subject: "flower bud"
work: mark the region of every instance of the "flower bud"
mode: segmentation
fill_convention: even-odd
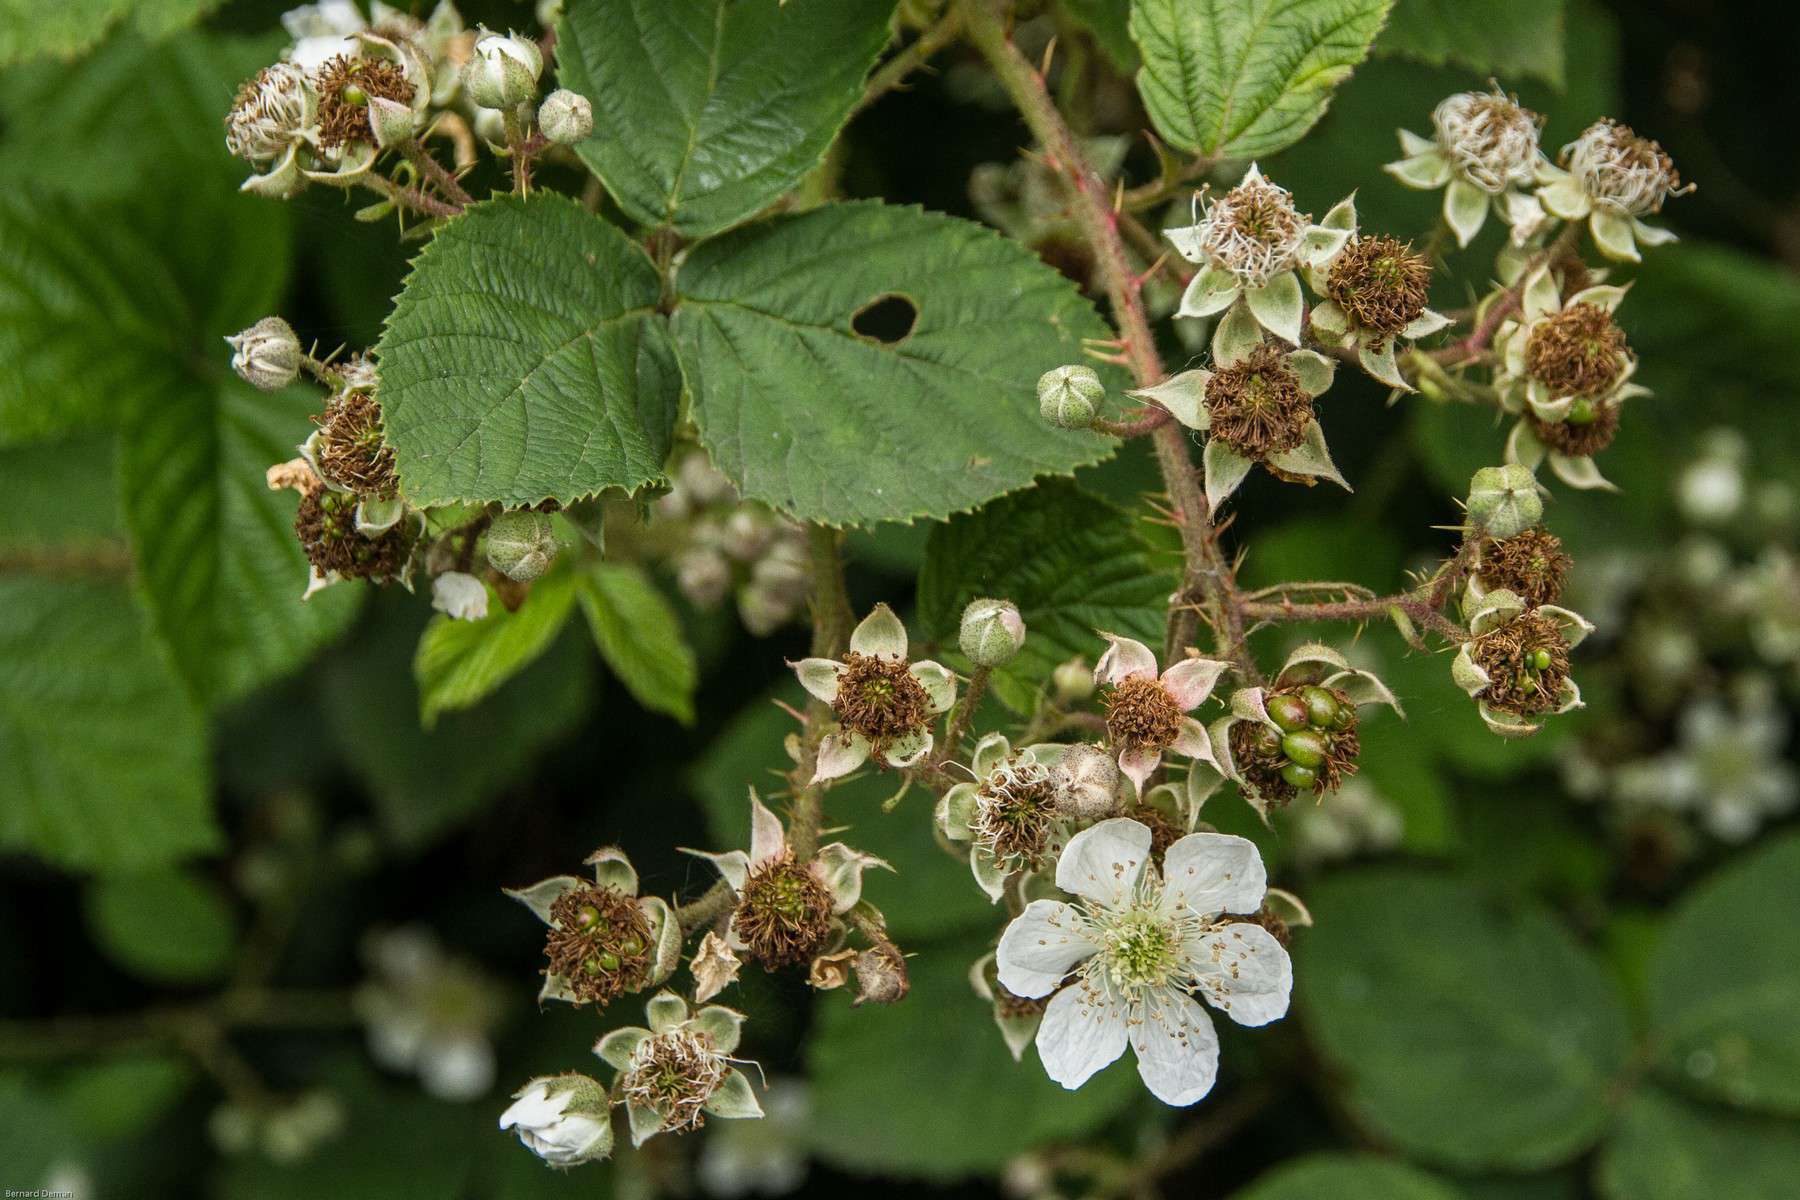
[[[1096,682],[1093,668],[1083,658],[1077,657],[1056,666],[1051,675],[1052,696],[1058,705],[1066,709],[1085,702],[1092,697],[1096,688]]]
[[[508,578],[521,583],[532,581],[541,576],[556,556],[559,549],[551,519],[548,515],[527,510],[520,510],[500,514],[492,523],[487,534],[487,554],[490,564]]]
[[[1484,468],[1476,472],[1472,479],[1466,509],[1475,527],[1488,536],[1499,538],[1510,537],[1539,523],[1543,515],[1543,501],[1532,472],[1518,463],[1504,466]]]
[[[452,619],[473,621],[485,618],[488,612],[488,595],[485,585],[473,575],[456,571],[447,571],[437,576],[433,583],[433,608],[449,615]]]
[[[1077,821],[1092,822],[1113,814],[1117,802],[1117,791],[1121,774],[1112,757],[1099,747],[1087,744],[1075,744],[1066,748],[1052,772],[1055,806],[1064,816]]]
[[[1105,388],[1092,368],[1081,365],[1066,365],[1044,373],[1038,381],[1037,388],[1041,417],[1053,425],[1068,429],[1081,429],[1091,426],[1099,403],[1105,395]]]
[[[1004,665],[1018,653],[1026,636],[1026,629],[1018,609],[1010,601],[984,598],[973,601],[966,607],[961,620],[959,640],[962,651],[977,666],[990,668]]]
[[[231,365],[239,376],[259,389],[266,391],[277,390],[295,382],[303,356],[298,338],[291,326],[280,317],[270,316],[259,321],[248,329],[225,339],[234,350]]]
[[[509,109],[533,100],[537,94],[537,84],[543,65],[542,53],[532,39],[516,34],[503,35],[486,33],[476,42],[465,80],[471,96],[478,105],[494,109]]]
[[[542,102],[538,112],[538,121],[540,129],[549,141],[563,145],[571,145],[584,141],[593,134],[594,125],[591,103],[587,98],[567,89],[557,89]]]
[[[890,944],[882,944],[860,952],[853,963],[859,991],[852,1003],[855,1007],[867,1003],[886,1005],[897,1003],[904,999],[910,990],[910,980],[904,958],[898,950]]]
[[[612,1148],[609,1099],[605,1087],[587,1076],[572,1073],[532,1080],[516,1094],[515,1103],[507,1108],[499,1120],[500,1129],[513,1129],[524,1146],[552,1166],[569,1167],[607,1157]]]

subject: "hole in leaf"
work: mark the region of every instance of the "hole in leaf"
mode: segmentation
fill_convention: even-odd
[[[858,335],[889,346],[898,345],[910,335],[917,320],[918,308],[909,298],[895,294],[877,297],[857,311],[852,318],[852,328]]]

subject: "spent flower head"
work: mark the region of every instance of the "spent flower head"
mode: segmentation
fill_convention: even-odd
[[[1225,661],[1196,657],[1183,659],[1159,674],[1156,656],[1140,641],[1102,632],[1109,645],[1096,666],[1095,678],[1105,689],[1107,737],[1121,771],[1139,792],[1167,751],[1205,762],[1213,762],[1213,751],[1202,723],[1187,715],[1207,699],[1228,667]]]
[[[757,1118],[764,1115],[747,1076],[733,1064],[744,1018],[741,1014],[721,1006],[705,1006],[693,1012],[681,998],[665,990],[646,1003],[647,1028],[627,1026],[608,1033],[595,1045],[595,1053],[618,1072],[616,1087],[625,1104],[634,1146],[659,1133],[681,1134],[701,1127],[708,1116],[726,1119]]]
[[[1524,190],[1532,185],[1542,156],[1539,146],[1540,117],[1497,89],[1490,92],[1460,92],[1441,101],[1432,113],[1433,137],[1426,138],[1401,129],[1399,136],[1404,157],[1384,168],[1404,185],[1421,190],[1445,189],[1443,218],[1464,248],[1479,232],[1491,210],[1511,227],[1513,244],[1523,244],[1545,221],[1544,207],[1535,196]]]
[[[1532,608],[1515,593],[1503,589],[1489,592],[1476,601],[1469,614],[1470,640],[1461,645],[1452,663],[1452,678],[1477,702],[1479,715],[1490,730],[1504,737],[1525,737],[1538,731],[1544,716],[1566,712],[1581,705],[1580,691],[1570,675],[1570,652],[1594,627],[1575,612],[1548,604]]]
[[[1646,224],[1641,217],[1660,212],[1665,200],[1692,192],[1693,185],[1684,186],[1670,156],[1655,141],[1638,136],[1630,127],[1607,117],[1588,127],[1575,141],[1562,148],[1559,165],[1539,164],[1539,199],[1550,214],[1568,221],[1586,220],[1596,247],[1611,260],[1639,262],[1639,245],[1656,246],[1675,240],[1674,233]]]
[[[555,876],[507,894],[525,905],[546,924],[544,981],[538,1001],[553,1000],[604,1007],[620,995],[656,985],[669,976],[680,962],[681,930],[666,902],[657,897],[639,897],[637,873],[621,850],[605,846],[586,858],[594,876],[591,882],[574,876]]]
[[[852,632],[848,651],[841,660],[810,657],[790,664],[808,693],[830,705],[840,728],[823,738],[818,750],[814,782],[841,777],[861,766],[872,756],[888,767],[903,768],[921,761],[932,748],[931,719],[953,706],[956,689],[956,678],[948,669],[933,661],[911,662],[907,657],[907,636],[903,624],[886,604],[879,604]]]

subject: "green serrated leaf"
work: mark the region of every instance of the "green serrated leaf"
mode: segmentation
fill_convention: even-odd
[[[630,493],[661,479],[679,401],[679,376],[656,305],[662,289],[655,267],[621,232],[564,197],[544,193],[527,200],[505,197],[479,204],[441,229],[415,263],[378,347],[385,432],[395,451],[403,495],[420,507],[474,501],[526,507],[550,498],[567,504],[609,489]]]
[[[1317,1154],[1289,1162],[1268,1172],[1247,1188],[1233,1194],[1232,1200],[1411,1200],[1461,1200],[1456,1189],[1407,1164],[1369,1155]]]
[[[1133,0],[1130,29],[1144,60],[1136,81],[1151,119],[1162,139],[1183,150],[1214,158],[1240,159],[1270,154],[1298,141],[1323,115],[1333,91],[1365,57],[1387,14],[1393,0]]]
[[[461,621],[442,616],[432,619],[420,640],[414,660],[414,674],[419,686],[421,719],[427,730],[433,727],[439,715],[475,705],[529,665],[551,645],[573,609],[576,593],[575,573],[565,565],[554,569],[538,580],[518,612],[508,612],[498,606],[480,621]]]
[[[268,465],[290,459],[310,428],[307,416],[319,408],[318,398],[303,387],[268,396],[233,378],[220,381],[211,391],[174,382],[130,419],[120,443],[120,482],[127,521],[138,550],[141,592],[183,678],[197,697],[210,706],[235,698],[301,664],[349,623],[364,593],[357,585],[334,587],[303,601],[309,566],[293,530],[297,496],[269,490],[264,477]]]
[[[1027,491],[991,502],[978,511],[933,528],[917,590],[918,626],[925,636],[954,647],[963,608],[976,597],[991,596],[1013,600],[1027,625],[1027,637],[1020,654],[999,673],[1014,686],[1002,693],[1027,696],[1046,682],[1055,665],[1079,655],[1093,665],[1105,648],[1095,630],[1105,630],[1140,639],[1160,650],[1168,598],[1180,581],[1156,562],[1128,512],[1063,480],[1049,480]]]
[[[596,134],[576,149],[633,219],[696,237],[718,232],[768,207],[816,167],[863,93],[865,79],[888,38],[895,0],[567,0],[558,28],[559,82],[593,100]]]
[[[1395,0],[1393,13],[1374,47],[1377,53],[1405,57],[1440,66],[1452,64],[1506,78],[1530,74],[1560,89],[1564,81],[1563,37],[1564,0]]]
[[[191,33],[157,42],[123,30],[74,64],[41,60],[0,73],[0,119],[6,127],[0,142],[0,176],[78,196],[127,197],[148,187],[170,187],[192,192],[205,185],[229,191],[249,168],[226,151],[219,123],[239,83],[276,59],[282,35],[240,38]]]
[[[236,941],[236,923],[226,898],[217,885],[185,871],[166,869],[151,872],[105,876],[88,885],[84,907],[89,928],[96,942],[114,962],[140,977],[159,983],[194,985],[220,978],[229,964]]]
[[[1296,947],[1296,999],[1322,1055],[1343,1075],[1342,1098],[1358,1121],[1415,1157],[1460,1169],[1531,1170],[1566,1161],[1596,1141],[1610,1119],[1610,1097],[1631,1050],[1626,1015],[1616,986],[1603,967],[1551,918],[1535,908],[1501,911],[1465,884],[1443,875],[1394,869],[1357,872],[1327,881],[1306,895],[1317,925]]]
[[[218,848],[219,836],[211,815],[209,758],[203,722],[142,632],[142,620],[122,587],[98,583],[0,577],[0,845],[25,851],[72,870],[122,870],[152,866]]]
[[[1800,998],[1800,899],[1793,886],[1800,877],[1800,835],[1789,834],[1740,860],[1685,898],[1670,919],[1652,956],[1649,971],[1650,1012],[1660,1068],[1669,1082],[1703,1097],[1790,1116],[1800,1116],[1800,1031],[1794,1024],[1795,1004]]]
[[[1789,1121],[1751,1117],[1693,1104],[1649,1087],[1634,1092],[1623,1106],[1615,1131],[1602,1149],[1596,1173],[1599,1194],[1609,1200],[1771,1200],[1793,1194],[1795,1180],[1800,1177],[1800,1127]]]
[[[665,713],[688,725],[694,721],[694,695],[698,674],[696,659],[688,644],[677,613],[645,573],[635,565],[595,562],[580,574],[579,599],[593,638],[608,666],[640,704],[651,711]]]
[[[133,15],[138,29],[151,36],[164,35],[189,23],[216,6],[219,0],[68,0],[48,5],[32,0],[0,0],[0,67],[42,56],[69,58],[84,51],[102,39],[111,27]]]
[[[968,967],[992,945],[983,937],[907,945],[912,991],[902,1004],[853,1008],[843,992],[821,996],[807,1053],[814,1109],[809,1129],[814,1151],[828,1162],[847,1169],[943,1181],[974,1172],[995,1172],[1016,1156],[1040,1145],[1093,1131],[1144,1094],[1128,1054],[1075,1091],[1066,1091],[1047,1078],[1033,1048],[1015,1063],[992,1021],[992,1008],[971,990]]]
[[[862,202],[833,205],[751,226],[697,247],[680,271],[674,329],[700,435],[718,465],[747,495],[799,517],[837,525],[950,516],[1048,474],[1064,474],[1109,455],[1112,442],[1088,433],[1052,429],[1039,416],[1033,388],[1043,370],[1082,359],[1082,339],[1107,337],[1105,326],[1075,287],[1023,248],[976,224],[912,208]],[[857,314],[888,298],[886,341],[857,332]]]

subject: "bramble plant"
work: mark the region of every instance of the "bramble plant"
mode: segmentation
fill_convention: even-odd
[[[1133,267],[1120,189],[1091,168],[998,2],[958,0],[935,19],[977,47],[1064,181],[1117,325],[1081,339],[1087,359],[1130,372],[1116,403],[1093,365],[1050,366],[1035,383],[1040,416],[1068,436],[1015,441],[989,410],[1018,406],[1003,395],[953,418],[994,451],[957,501],[975,503],[1107,452],[1107,438],[1153,438],[1185,564],[1159,656],[1142,642],[1101,629],[1099,743],[1036,741],[1052,724],[1079,733],[1085,708],[1040,693],[1017,713],[1021,750],[978,720],[979,700],[1029,637],[1021,611],[1007,599],[970,600],[957,636],[969,673],[910,658],[907,629],[885,603],[849,629],[837,528],[873,520],[951,515],[931,498],[901,499],[860,469],[865,452],[929,476],[951,467],[928,416],[969,394],[927,344],[990,311],[1044,354],[1075,332],[1048,323],[1073,295],[1018,309],[1004,289],[1055,290],[1044,270],[974,232],[910,211],[828,204],[775,216],[762,210],[820,159],[855,95],[809,106],[777,168],[757,169],[627,124],[633,81],[616,40],[617,5],[572,0],[543,36],[464,30],[448,3],[423,22],[386,10],[302,39],[242,89],[226,120],[230,148],[257,168],[245,188],[285,199],[312,185],[373,190],[369,219],[397,215],[409,235],[429,237],[378,347],[343,360],[306,349],[278,316],[229,339],[238,374],[269,391],[307,374],[329,390],[316,432],[269,480],[302,492],[296,531],[311,568],[307,592],[349,580],[431,586],[433,605],[454,620],[486,620],[489,585],[516,611],[550,570],[582,573],[633,499],[666,490],[668,456],[695,441],[737,491],[808,527],[813,656],[792,664],[811,701],[791,742],[787,829],[751,789],[752,849],[711,856],[724,879],[685,906],[644,899],[622,850],[599,850],[594,884],[563,876],[518,893],[551,927],[543,997],[600,1007],[669,979],[688,941],[709,937],[701,1001],[742,967],[803,968],[820,989],[856,976],[859,1002],[903,1002],[907,963],[860,878],[879,858],[820,839],[833,781],[870,767],[937,794],[942,836],[970,843],[974,882],[1013,915],[999,943],[995,991],[1026,1012],[1047,1073],[1073,1090],[1132,1045],[1146,1087],[1170,1105],[1200,1102],[1217,1078],[1218,1042],[1197,994],[1241,1024],[1282,1019],[1292,990],[1288,924],[1269,904],[1257,847],[1204,821],[1202,808],[1227,781],[1262,816],[1303,796],[1324,804],[1358,768],[1360,704],[1400,706],[1379,679],[1327,645],[1303,645],[1270,677],[1248,644],[1261,623],[1391,621],[1413,649],[1454,648],[1452,673],[1495,734],[1521,737],[1581,703],[1569,655],[1592,625],[1548,601],[1567,556],[1541,521],[1541,462],[1569,487],[1606,487],[1594,460],[1616,432],[1637,362],[1613,316],[1628,292],[1584,251],[1628,262],[1669,235],[1640,220],[1684,189],[1661,147],[1604,118],[1563,151],[1559,169],[1539,146],[1540,118],[1500,91],[1449,96],[1389,171],[1406,186],[1444,189],[1443,225],[1467,248],[1491,210],[1511,228],[1488,290],[1456,320],[1427,308],[1442,239],[1425,250],[1360,226],[1352,197],[1315,221],[1253,163],[1229,189],[1193,192],[1194,223],[1163,231],[1174,256]],[[1225,505],[1256,466],[1289,483],[1351,485],[1332,462],[1317,405],[1341,363],[1392,387],[1517,415],[1500,467],[1473,480],[1452,554],[1393,595],[1317,600],[1331,586],[1297,581],[1247,596],[1220,544]],[[607,1106],[625,1106],[633,1141],[761,1112],[745,1076],[726,1069],[742,1016],[689,1018],[678,995],[630,1047],[611,1034],[599,1051],[620,1073],[610,1090],[578,1073],[528,1083],[501,1123],[556,1166],[610,1154]],[[1325,104],[1293,79],[1245,96],[1271,132],[1191,129],[1202,95],[1150,57],[1141,80],[1171,154],[1161,191],[1297,139]],[[978,254],[991,269],[910,281],[911,334],[893,343],[858,332],[859,242],[889,238],[919,259]],[[904,366],[920,383],[882,397],[886,414],[834,413],[835,428],[809,428],[803,376],[814,353],[873,382]],[[822,39],[879,46],[885,5],[731,11],[777,45]],[[1163,270],[1185,281],[1174,321],[1212,320],[1208,365],[1167,376],[1141,296],[1147,276]],[[475,198],[429,141],[454,126],[503,131],[486,146],[510,165],[511,195]],[[533,184],[534,163],[568,146],[631,222],[611,225]],[[1147,4],[1137,33],[1186,45],[1196,18]],[[1330,46],[1345,70],[1361,57],[1387,6],[1373,3],[1347,21],[1362,43]],[[768,429],[786,462],[746,445],[746,430]],[[1229,712],[1207,725],[1190,715],[1218,693]],[[995,369],[991,382],[1017,398],[1027,380]],[[331,19],[325,6],[289,15],[291,28]],[[686,77],[704,64],[677,55],[661,67]],[[571,85],[539,94],[547,62]],[[1302,27],[1280,35],[1299,48],[1323,34]],[[582,534],[563,549],[550,514]],[[1302,101],[1312,110],[1282,126],[1273,119]],[[1206,435],[1198,468],[1185,430]],[[827,268],[821,245],[853,256]]]
[[[770,672],[785,662],[780,720],[747,724],[743,757],[781,769],[733,777],[735,848],[694,829],[670,844],[630,827],[596,851],[569,832],[558,873],[507,889],[541,924],[537,1003],[591,1020],[592,1053],[543,1065],[492,1059],[495,983],[401,934],[370,941],[371,982],[356,1002],[381,1060],[444,1097],[482,1097],[496,1070],[519,1087],[494,1120],[548,1166],[575,1169],[672,1137],[734,1138],[751,1122],[804,1127],[757,1064],[758,1028],[807,987],[850,1023],[926,1003],[932,1024],[968,1024],[1065,1090],[1114,1088],[1123,1058],[1156,1102],[1222,1116],[1143,1169],[1070,1150],[1018,1194],[1137,1195],[1219,1137],[1281,1056],[1272,1035],[1298,993],[1334,990],[1310,1034],[1318,1056],[1347,1067],[1338,1105],[1378,1143],[1469,1170],[1559,1163],[1597,1140],[1602,1115],[1546,1110],[1542,1143],[1428,1132],[1431,1094],[1395,1099],[1387,1064],[1346,1049],[1382,1021],[1433,1036],[1431,1011],[1360,1011],[1373,975],[1395,969],[1427,993],[1500,977],[1556,1039],[1525,1071],[1566,1072],[1571,1106],[1625,1078],[1626,1033],[1531,987],[1566,972],[1582,997],[1605,984],[1565,937],[1487,937],[1482,907],[1429,875],[1405,891],[1405,919],[1470,951],[1459,981],[1419,982],[1389,914],[1364,954],[1359,932],[1391,893],[1341,886],[1324,907],[1264,848],[1283,838],[1303,865],[1399,839],[1378,759],[1407,734],[1408,706],[1512,742],[1580,718],[1586,637],[1610,647],[1622,632],[1565,605],[1578,558],[1558,534],[1559,499],[1608,490],[1607,449],[1653,397],[1633,346],[1634,282],[1657,271],[1664,204],[1693,191],[1662,146],[1598,110],[1567,146],[1500,79],[1419,110],[1386,169],[1326,195],[1295,154],[1396,13],[1393,0],[1138,0],[1057,5],[1066,45],[1015,0],[560,0],[487,29],[442,0],[425,10],[327,0],[282,15],[285,35],[215,116],[265,219],[352,198],[355,218],[412,256],[399,294],[356,294],[383,315],[372,345],[269,311],[207,353],[259,393],[233,394],[232,452],[266,469],[267,494],[227,494],[208,524],[225,563],[200,580],[178,552],[140,565],[160,629],[207,605],[211,630],[177,635],[171,661],[197,696],[233,698],[297,664],[345,625],[357,592],[402,589],[430,620],[412,654],[424,727],[454,722],[552,659],[567,627],[581,623],[638,707],[692,724],[708,686],[683,618],[728,603]],[[1328,512],[1365,483],[1341,443],[1370,419],[1367,385],[1392,408],[1428,410],[1481,468],[1434,502],[1431,557],[1380,590],[1332,578],[1248,579],[1267,496]],[[968,91],[1008,105],[1030,135],[1020,162],[978,173],[972,192],[995,228],[914,206],[843,197],[845,124],[952,54]],[[1685,808],[1737,841],[1794,804],[1781,738],[1743,689],[1682,725],[1680,753],[1595,737],[1565,764],[1592,794],[1642,799],[1679,762]],[[926,949],[895,839],[931,844],[990,915],[985,939]],[[918,595],[853,596],[845,566],[896,524],[929,527]],[[339,1127],[255,1086],[216,1137],[307,1150]],[[1126,63],[1147,123],[1136,139],[1095,137],[1081,73],[1109,70]],[[154,412],[122,466],[131,494],[183,493],[180,436],[156,436]],[[1791,632],[1792,561],[1771,559],[1734,594],[1768,642]],[[1137,454],[1154,463],[1155,485],[1124,509],[1085,490],[1094,466]],[[1794,1083],[1759,1073],[1723,1030],[1683,1042],[1797,1112]],[[1370,195],[1431,192],[1432,227],[1388,228]],[[1355,1195],[1412,1195],[1401,1164],[1344,1164]],[[357,244],[320,239],[334,289],[357,290]],[[968,977],[967,1005],[918,998],[915,975]],[[640,869],[675,849],[699,861],[679,889]],[[1433,682],[1389,687],[1389,663],[1425,659]],[[458,1000],[426,1021],[422,996],[442,978]],[[271,415],[305,412],[311,431],[293,446]],[[1701,772],[1730,777],[1730,799],[1708,809]],[[294,541],[268,554],[243,547],[290,522]],[[494,740],[532,738],[534,703]],[[1664,1102],[1648,1092],[1631,1119],[1652,1127]],[[304,597],[290,625],[263,596]],[[1695,475],[1700,511],[1727,485]],[[847,799],[877,780],[878,804]]]

